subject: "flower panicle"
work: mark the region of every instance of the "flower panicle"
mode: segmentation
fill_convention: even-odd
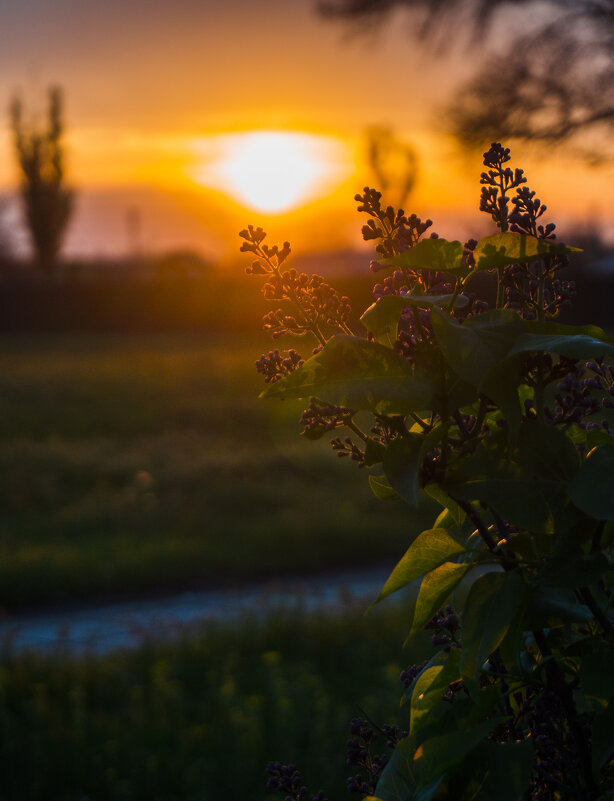
[[[430,219],[423,221],[416,214],[406,215],[403,209],[396,210],[391,206],[383,207],[381,203],[381,192],[366,186],[361,194],[356,194],[355,199],[358,203],[358,211],[368,214],[371,218],[362,228],[362,234],[365,241],[380,240],[376,247],[376,251],[382,259],[405,251],[414,246],[433,223]],[[371,269],[375,271],[377,262],[372,262]]]
[[[484,153],[484,166],[488,168],[480,177],[481,187],[480,210],[490,215],[500,230],[531,236],[547,242],[556,239],[554,222],[545,224],[540,221],[547,208],[529,187],[523,170],[504,166],[511,158],[509,148],[505,148],[499,143],[492,143],[490,149]],[[540,264],[512,264],[503,269],[501,277],[504,292],[503,299],[505,307],[513,309],[526,319],[551,318],[557,317],[561,310],[567,308],[576,292],[574,282],[556,279],[556,272],[567,265],[566,254],[554,254]],[[540,270],[544,271],[540,279]]]
[[[291,252],[290,244],[286,241],[281,245],[268,246],[265,242],[266,234],[263,229],[250,225],[239,233],[243,241],[240,251],[254,254],[257,258],[246,269],[247,274],[267,277],[261,289],[266,300],[284,303],[291,306],[291,311],[281,308],[270,311],[263,317],[263,328],[275,339],[285,335],[302,336],[309,334],[315,337],[319,345],[325,344],[328,333],[351,333],[350,323],[351,309],[349,298],[338,293],[321,275],[298,272],[294,269],[281,269]]]

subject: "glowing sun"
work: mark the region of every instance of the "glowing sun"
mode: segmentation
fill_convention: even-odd
[[[325,193],[342,175],[347,158],[339,141],[329,137],[304,133],[275,131],[256,131],[216,136],[198,142],[197,149],[204,158],[205,163],[193,169],[191,175],[197,183],[225,192],[241,204],[258,211],[275,214],[293,209]]]

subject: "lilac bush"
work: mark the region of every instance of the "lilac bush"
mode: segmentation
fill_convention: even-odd
[[[242,250],[256,257],[247,272],[265,279],[263,292],[276,306],[263,321],[274,338],[290,334],[309,342],[305,353],[273,351],[256,362],[267,383],[264,398],[304,398],[308,404],[301,420],[307,439],[329,436],[335,452],[367,468],[370,486],[381,501],[400,498],[414,509],[432,498],[442,507],[430,530],[409,532],[408,547],[382,589],[378,601],[404,589],[408,615],[407,646],[431,630],[432,653],[404,671],[400,729],[353,720],[348,763],[361,771],[348,779],[349,790],[380,801],[522,801],[610,801],[614,796],[614,570],[614,443],[610,426],[614,395],[614,338],[595,326],[566,326],[557,319],[576,289],[559,275],[574,249],[556,241],[555,225],[544,220],[546,208],[529,188],[523,170],[510,168],[510,150],[495,142],[484,155],[480,209],[491,217],[497,231],[481,240],[450,241],[429,232],[433,223],[382,205],[380,192],[368,187],[356,197],[359,212],[368,215],[363,237],[376,243],[374,303],[361,315],[362,331],[352,331],[349,298],[339,295],[322,276],[301,274],[286,267],[290,245],[268,247],[263,229],[251,227],[241,232]],[[280,789],[289,801],[308,797],[295,766],[270,765],[269,789]],[[491,273],[498,289],[493,309],[474,291],[476,274]],[[379,737],[385,751],[373,751]]]

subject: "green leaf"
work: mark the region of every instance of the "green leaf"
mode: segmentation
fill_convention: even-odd
[[[417,739],[411,735],[398,742],[377,784],[376,791],[376,797],[382,801],[415,801],[417,782],[415,772],[414,757],[418,744]]]
[[[504,439],[491,435],[492,443],[483,445],[454,471],[450,471],[443,486],[452,497],[459,500],[480,501],[487,504],[503,518],[514,526],[537,533],[553,533],[556,528],[561,530],[569,516],[570,507],[567,497],[569,482],[578,471],[579,458],[573,444],[565,434],[552,426],[546,426],[532,420],[524,420],[519,431],[517,447],[509,454],[509,448],[504,446]]]
[[[470,685],[478,681],[484,662],[500,644],[514,621],[522,605],[526,589],[524,584],[516,572],[500,573],[493,572],[478,578],[472,586],[463,611],[463,642],[461,662],[461,675]]]
[[[365,311],[360,319],[366,329],[372,333],[381,344],[392,347],[397,338],[398,325],[401,313],[408,307],[413,306],[420,308],[431,308],[435,306],[449,306],[454,296],[453,294],[441,295],[425,295],[409,294],[404,296],[394,295],[386,295],[380,298]],[[469,299],[463,295],[457,295],[453,308],[463,308],[468,305]]]
[[[505,668],[508,672],[517,674],[523,672],[521,664],[521,655],[523,651],[524,631],[524,612],[526,605],[510,626],[505,636],[499,646],[499,652]]]
[[[449,513],[455,525],[461,526],[466,517],[466,513],[461,508],[443,489],[439,484],[431,483],[424,487],[424,491],[431,497],[443,506]]]
[[[436,778],[446,773],[451,768],[459,763],[484,740],[496,725],[496,721],[492,721],[465,729],[459,729],[436,736],[423,742],[414,755],[414,764],[419,777],[418,786],[426,786]]]
[[[497,562],[479,562],[473,564],[455,590],[452,599],[452,606],[459,611],[463,610],[467,601],[471,588],[476,580],[485,574],[495,572],[499,574],[503,574],[505,569]]]
[[[586,449],[589,452],[598,445],[606,444],[611,446],[612,442],[612,435],[608,432],[604,430],[592,430],[584,432],[585,436]]]
[[[574,593],[571,589],[563,587],[546,587],[538,586],[531,595],[525,611],[527,624],[534,628],[554,628],[557,620],[565,624],[575,622],[586,622],[594,617],[587,606],[578,603]]]
[[[451,558],[466,551],[465,547],[456,540],[444,529],[436,529],[425,530],[419,534],[395,567],[380,593],[378,600],[385,598],[413,581],[438,567]]]
[[[456,474],[451,472],[443,488],[454,498],[459,500],[484,502],[498,513],[504,520],[517,527],[539,533],[553,530],[555,514],[560,510],[560,499],[564,497],[566,482],[558,480],[549,480],[543,477],[536,477],[515,462],[508,464],[492,455],[479,451],[468,460]]]
[[[385,346],[392,347],[397,338],[398,325],[401,313],[409,304],[396,295],[388,295],[379,299],[362,314],[360,320],[368,331],[372,333],[378,342]]]
[[[394,440],[388,446],[383,457],[383,466],[385,474],[392,488],[405,500],[412,506],[417,507],[419,500],[419,481],[424,435],[414,434],[408,434],[407,436]]]
[[[542,351],[550,353],[556,353],[570,358],[585,359],[614,353],[614,345],[593,337],[581,334],[555,335],[544,333],[523,333],[516,341],[509,352],[510,356],[517,354],[536,351]]]
[[[368,437],[365,444],[364,459],[365,466],[370,467],[382,462],[386,452],[386,446],[382,443],[369,437]]]
[[[450,241],[442,238],[430,239],[422,240],[410,249],[398,255],[379,260],[382,265],[413,269],[424,269],[447,272],[458,272],[463,266],[463,248],[460,242],[456,240]]]
[[[580,669],[580,677],[581,687],[584,694],[607,702],[611,701],[614,696],[614,650],[602,648],[598,653],[587,654],[583,657]]]
[[[446,360],[457,375],[478,388],[490,370],[506,357],[514,341],[523,331],[523,322],[514,312],[507,310],[492,310],[468,319],[462,325],[440,310],[434,309],[432,317],[434,333]]]
[[[409,640],[418,633],[435,614],[439,610],[470,567],[470,564],[460,564],[449,562],[445,562],[439,566],[433,569],[423,578],[414,607],[412,623],[407,639]],[[445,530],[440,530],[445,532],[446,536],[449,536]]]
[[[451,776],[452,787],[462,788],[461,792],[455,797],[455,801],[517,801],[525,797],[534,768],[534,751],[532,742],[528,739],[521,742],[511,742],[503,744],[496,744],[492,742],[484,742],[478,746]]]
[[[571,336],[580,335],[604,342],[614,344],[614,336],[608,334],[600,327],[593,325],[589,325],[575,326],[557,322],[553,320],[545,321],[525,321],[524,325],[527,333],[536,334],[546,334],[554,336]]]
[[[444,665],[439,665],[428,668],[421,673],[414,686],[410,704],[411,713],[410,720],[410,733],[415,732],[430,714],[435,706],[439,703],[450,684],[460,679],[460,651],[452,648]]]
[[[610,445],[599,445],[592,450],[569,485],[569,497],[576,506],[588,515],[600,520],[614,521],[614,447]]]
[[[487,236],[479,241],[474,251],[475,270],[480,271],[492,269],[499,269],[511,264],[528,262],[551,255],[574,252],[581,252],[577,249],[549,241],[544,241],[528,235],[510,232],[505,232]]]
[[[449,427],[448,422],[437,426],[426,432],[416,424],[417,431],[413,431],[401,438],[392,441],[383,451],[383,464],[384,472],[392,488],[407,502],[416,509],[419,505],[420,483],[420,471],[424,455],[434,448],[444,437]]]
[[[508,419],[518,426],[520,422],[521,412],[517,389],[521,382],[518,360],[506,363],[507,355],[515,340],[523,332],[523,321],[514,313],[508,310],[493,310],[469,319],[461,324],[435,308],[432,318],[435,337],[450,368],[461,378],[492,399]]]
[[[540,423],[535,420],[525,419],[522,424],[518,444],[517,460],[528,471],[538,477],[546,475],[556,480],[565,481],[573,477],[580,466],[580,458],[578,452],[569,437],[559,429],[554,426]]]
[[[472,727],[465,727],[439,734],[423,736],[427,726],[420,729],[419,736],[410,735],[399,742],[395,748],[378,782],[376,789],[376,797],[385,801],[429,801],[434,798],[447,772],[458,764],[486,738],[497,722],[493,721]]]
[[[601,539],[603,548],[610,548],[614,546],[614,523],[610,521],[606,523],[603,529]]]
[[[565,556],[555,556],[545,564],[538,575],[540,583],[544,586],[566,588],[572,589],[592,584],[597,581],[609,568],[608,558],[601,551],[591,554],[584,554],[581,550]]]
[[[520,403],[518,388],[521,380],[521,359],[517,357],[513,359],[506,359],[502,362],[492,367],[482,380],[479,388],[481,392],[495,402],[507,421],[512,439],[516,437],[522,422],[522,407]]]
[[[395,352],[377,343],[346,335],[337,335],[329,340],[320,352],[306,361],[301,367],[266,388],[259,397],[268,398],[308,398],[313,396],[327,402],[354,410],[367,409],[377,414],[404,414],[410,411],[430,408],[435,389],[434,380],[424,372],[420,374],[414,372],[408,362]]]
[[[392,488],[385,476],[381,476],[369,475],[368,479],[370,487],[373,493],[378,499],[383,500],[398,497],[397,493]]]
[[[592,748],[593,770],[598,777],[602,769],[614,756],[614,702],[610,701],[607,708],[599,715],[595,716],[593,721],[592,742]]]
[[[436,528],[441,528],[448,529],[457,528],[457,524],[449,509],[448,508],[444,508],[437,517],[434,522],[433,526]]]

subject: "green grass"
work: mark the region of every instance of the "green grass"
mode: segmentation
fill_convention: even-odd
[[[411,524],[410,508],[388,502],[385,511],[368,489],[366,472],[335,456],[326,443],[301,440],[297,420],[303,404],[258,401],[262,382],[252,366],[258,355],[272,345],[262,335],[87,335],[5,338],[0,343],[0,473],[0,603],[7,608],[121,594],[136,594],[241,580],[284,572],[309,572],[330,567],[386,560],[392,565],[407,545]]]
[[[5,338],[0,343],[0,602],[6,609],[233,582],[259,577],[386,561],[392,566],[407,545],[411,528],[411,511],[399,503],[380,504],[369,491],[366,472],[335,456],[326,443],[301,440],[297,420],[303,404],[258,401],[262,383],[252,366],[258,355],[272,345],[262,337],[207,335],[89,335]],[[365,618],[360,614],[336,617],[281,613],[231,626],[214,626],[172,644],[157,644],[103,658],[4,654],[0,664],[0,801],[214,801],[249,801],[266,797],[264,767],[272,759],[299,763],[313,792],[323,786],[333,798],[345,798],[345,747],[349,720],[363,709],[377,721],[388,721],[398,706],[405,616],[399,606],[383,605]]]
[[[411,659],[401,648],[406,625],[403,606],[387,602],[366,616],[359,612],[338,616],[277,613],[265,620],[246,620],[235,628],[210,627],[197,636],[170,644],[149,646],[132,653],[120,653],[103,659],[30,656],[6,657],[0,669],[0,797],[5,801],[160,801],[248,801],[266,798],[264,768],[270,759],[297,763],[312,792],[324,787],[331,799],[349,798],[344,779],[358,770],[344,765],[349,720],[365,711],[374,722],[407,724],[398,703],[402,690],[398,675]]]

